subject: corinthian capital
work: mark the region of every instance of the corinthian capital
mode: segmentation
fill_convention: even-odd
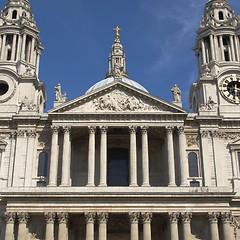
[[[144,213],[141,213],[143,223],[151,223],[152,217],[152,213],[146,212],[142,212]]]
[[[223,223],[229,223],[231,220],[231,216],[232,216],[230,212],[224,212],[222,213],[221,214],[221,219]]]
[[[108,219],[108,213],[100,212],[102,213],[97,213],[98,221],[100,223],[107,223]]]
[[[91,134],[95,134],[96,130],[96,126],[89,126],[88,128],[89,130],[90,135]]]
[[[47,223],[54,223],[55,222],[56,214],[57,213],[51,212],[45,212],[44,215]]]
[[[138,223],[140,215],[140,213],[134,212],[130,212],[129,214],[130,222],[133,223]]]
[[[170,222],[173,223],[177,223],[179,219],[179,215],[181,214],[174,212],[170,213],[168,213],[168,217]]]
[[[219,216],[220,214],[216,212],[209,212],[208,215],[210,224],[211,223],[217,223],[218,221]]]
[[[190,222],[192,218],[192,213],[186,212],[182,213],[181,214],[181,219],[183,223],[190,223]]]
[[[51,126],[52,134],[57,134],[59,130],[59,126]]]
[[[24,212],[19,212],[21,213],[17,213],[18,222],[21,223],[25,223],[26,225],[29,219],[29,214]]]
[[[87,223],[94,223],[96,215],[96,213],[92,212],[86,212],[84,213],[85,217]]]
[[[131,134],[135,134],[137,130],[137,126],[129,126],[129,130]]]
[[[68,221],[69,216],[68,213],[63,212],[59,212],[58,214],[57,212],[57,218],[60,224],[61,223],[67,223]]]
[[[5,212],[5,219],[6,223],[14,223],[16,218],[16,213],[12,212]]]
[[[106,126],[100,126],[100,130],[101,134],[106,134],[108,129],[108,127]]]

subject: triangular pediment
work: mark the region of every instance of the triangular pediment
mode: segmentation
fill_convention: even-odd
[[[153,96],[148,93],[139,90],[127,84],[119,82],[115,82],[93,92],[88,93],[52,109],[48,113],[67,113],[71,114],[88,113],[150,113],[186,113],[186,111],[179,107]]]

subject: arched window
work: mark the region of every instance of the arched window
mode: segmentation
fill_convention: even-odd
[[[12,19],[17,19],[17,11],[15,9],[12,13]]]
[[[224,16],[222,11],[219,11],[218,16],[219,14],[219,20],[224,20]]]
[[[188,154],[188,158],[189,172],[189,177],[199,177],[199,173],[198,162],[197,154],[195,152],[191,152]]]
[[[38,169],[38,176],[46,177],[48,172],[48,154],[46,152],[42,152],[39,154]]]

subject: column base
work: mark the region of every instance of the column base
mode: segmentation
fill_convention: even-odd
[[[47,185],[47,187],[57,187],[57,185],[55,184],[51,184]]]
[[[138,185],[136,184],[131,184],[128,186],[133,187],[138,187]]]
[[[107,187],[107,184],[99,184],[98,187]]]
[[[144,183],[140,186],[143,187],[150,187],[152,186],[148,183]]]
[[[168,187],[176,187],[178,186],[174,183],[170,183],[169,182]]]
[[[61,184],[60,187],[69,187],[69,185],[67,184]]]
[[[87,184],[86,187],[95,187],[95,184]]]

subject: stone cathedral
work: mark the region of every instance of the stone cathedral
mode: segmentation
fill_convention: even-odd
[[[85,94],[67,102],[66,95],[62,93],[60,84],[55,87],[55,96],[54,107],[46,113],[44,108],[47,97],[44,84],[38,78],[40,57],[43,49],[40,40],[39,32],[28,0],[8,0],[5,7],[0,14],[0,240],[198,240],[240,240],[240,17],[236,16],[227,0],[209,0],[206,5],[197,34],[194,48],[198,70],[198,80],[190,86],[189,96],[191,114],[182,108],[181,91],[176,85],[172,88],[173,102],[168,102],[151,94],[140,84],[130,79],[126,67],[126,59],[120,37],[120,28],[116,26],[106,77],[87,90]]]

